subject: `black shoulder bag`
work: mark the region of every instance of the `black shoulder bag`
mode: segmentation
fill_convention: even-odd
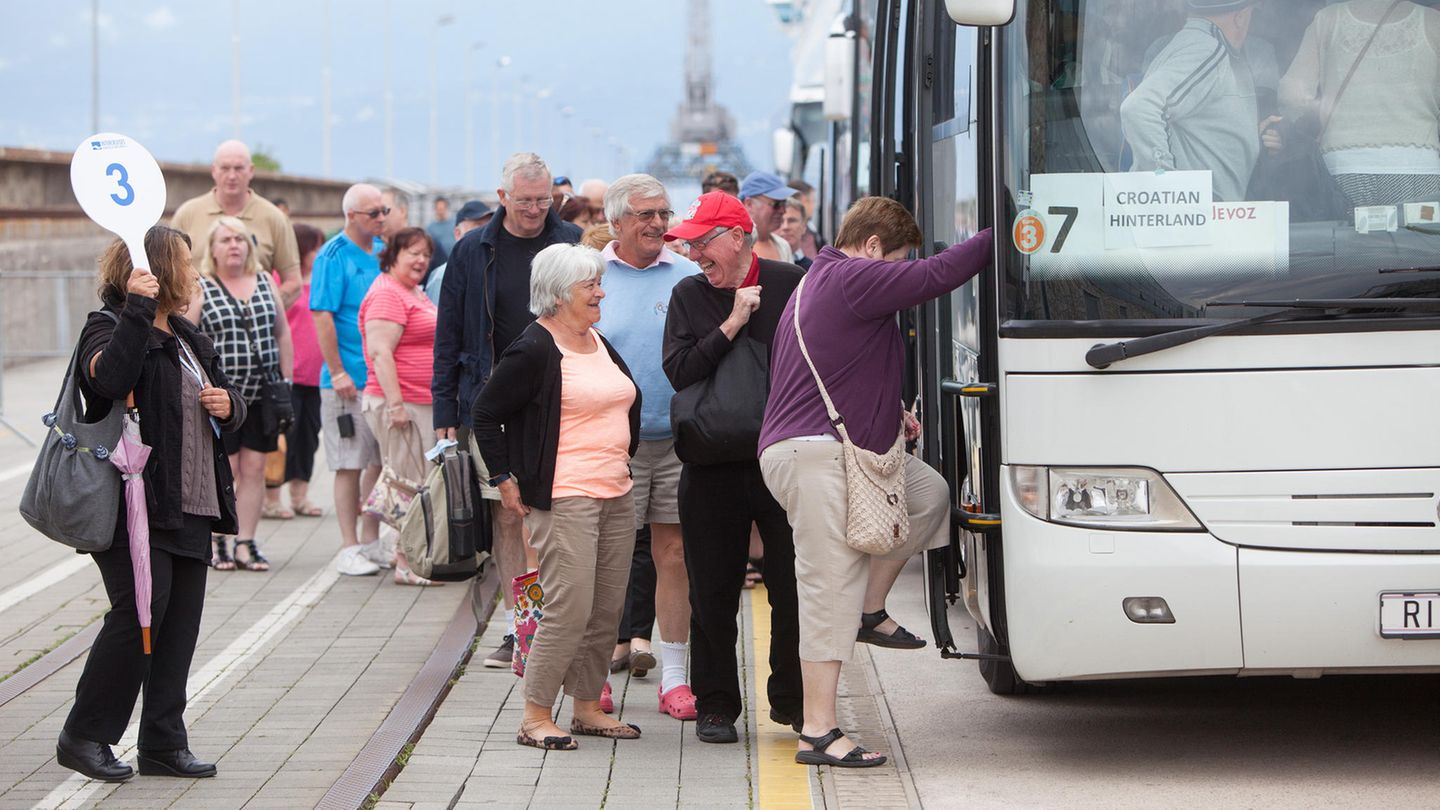
[[[671,402],[671,420],[676,454],[683,463],[706,465],[756,460],[765,404],[768,393],[769,347],[746,334],[746,328],[742,328],[733,340],[731,349],[721,360],[714,373],[676,393]]]

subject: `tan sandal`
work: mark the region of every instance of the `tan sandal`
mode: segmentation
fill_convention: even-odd
[[[538,739],[530,736],[530,732],[544,724],[539,722],[529,723],[522,722],[522,726],[516,737],[517,744],[544,750],[560,750],[564,751],[575,750],[579,747],[577,742],[570,736],[548,736]]]
[[[279,503],[265,503],[262,508],[262,518],[266,519],[285,520],[289,520],[295,518],[295,513]]]
[[[423,587],[442,587],[444,583],[436,582],[432,580],[419,576],[409,569],[404,567],[396,566],[394,572],[394,580],[397,585],[403,585]]]

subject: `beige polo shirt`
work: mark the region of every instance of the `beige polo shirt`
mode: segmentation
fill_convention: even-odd
[[[248,201],[238,217],[250,230],[256,245],[256,255],[261,270],[283,273],[299,269],[300,261],[293,227],[285,214],[267,200],[250,191]],[[192,242],[192,252],[195,264],[198,268],[208,247],[206,240],[213,223],[224,214],[213,190],[186,201],[177,208],[171,222],[171,226],[188,233]]]

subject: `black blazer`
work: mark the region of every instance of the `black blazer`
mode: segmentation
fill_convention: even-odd
[[[520,488],[522,502],[533,508],[550,510],[558,445],[561,402],[561,354],[550,332],[537,321],[530,324],[503,354],[477,398],[472,411],[472,428],[486,467],[492,477],[510,473]],[[631,437],[628,452],[632,458],[638,448],[641,396],[638,385],[629,415]],[[622,373],[633,382],[632,374],[616,350],[601,335],[601,343]]]
[[[231,418],[220,425],[223,432],[236,431],[248,414],[244,400],[226,379],[212,342],[185,318],[174,314],[168,319],[173,335],[152,327],[158,306],[154,299],[129,293],[122,308],[107,304],[105,308],[119,316],[119,323],[99,312],[91,313],[80,337],[78,378],[86,406],[86,420],[101,419],[118,400],[121,404],[132,390],[140,416],[141,438],[152,450],[143,474],[150,526],[162,530],[179,530],[183,523],[181,504],[182,412],[179,392],[181,388],[178,335],[191,347],[215,387],[227,389],[231,402]],[[214,533],[232,534],[238,531],[232,473],[222,442],[206,429],[210,437],[221,516],[212,523]],[[122,518],[117,528],[117,544],[122,542],[126,522]],[[92,376],[89,364],[98,351],[103,353]]]

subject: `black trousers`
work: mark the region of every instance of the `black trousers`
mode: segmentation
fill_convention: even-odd
[[[738,636],[736,617],[739,598],[744,583],[752,523],[757,525],[764,544],[765,581],[771,612],[770,677],[766,686],[771,708],[797,718],[802,710],[803,692],[798,647],[799,629],[792,530],[786,515],[764,484],[758,461],[716,465],[683,465],[679,486],[679,504],[692,610],[691,631],[691,680],[699,714],[716,713],[735,719],[743,710],[735,649]]]
[[[650,640],[656,617],[655,602],[657,575],[651,551],[651,536],[649,526],[644,524],[637,531],[624,609],[617,636],[618,643],[627,643],[634,638]]]
[[[135,581],[128,547],[117,547],[92,555],[100,571],[111,605],[87,659],[65,727],[73,735],[89,741],[117,744],[128,724],[137,698],[144,691],[138,742],[141,750],[166,751],[190,747],[183,718],[186,701],[186,684],[198,635],[205,593],[207,566],[203,561],[152,548],[152,656],[144,655],[135,601]],[[209,518],[198,524],[208,537]],[[186,515],[187,529],[193,517]]]
[[[318,449],[321,430],[320,389],[314,386],[292,385],[291,390],[292,406],[296,417],[286,436],[285,481],[299,480],[309,482],[313,473],[315,456]]]

